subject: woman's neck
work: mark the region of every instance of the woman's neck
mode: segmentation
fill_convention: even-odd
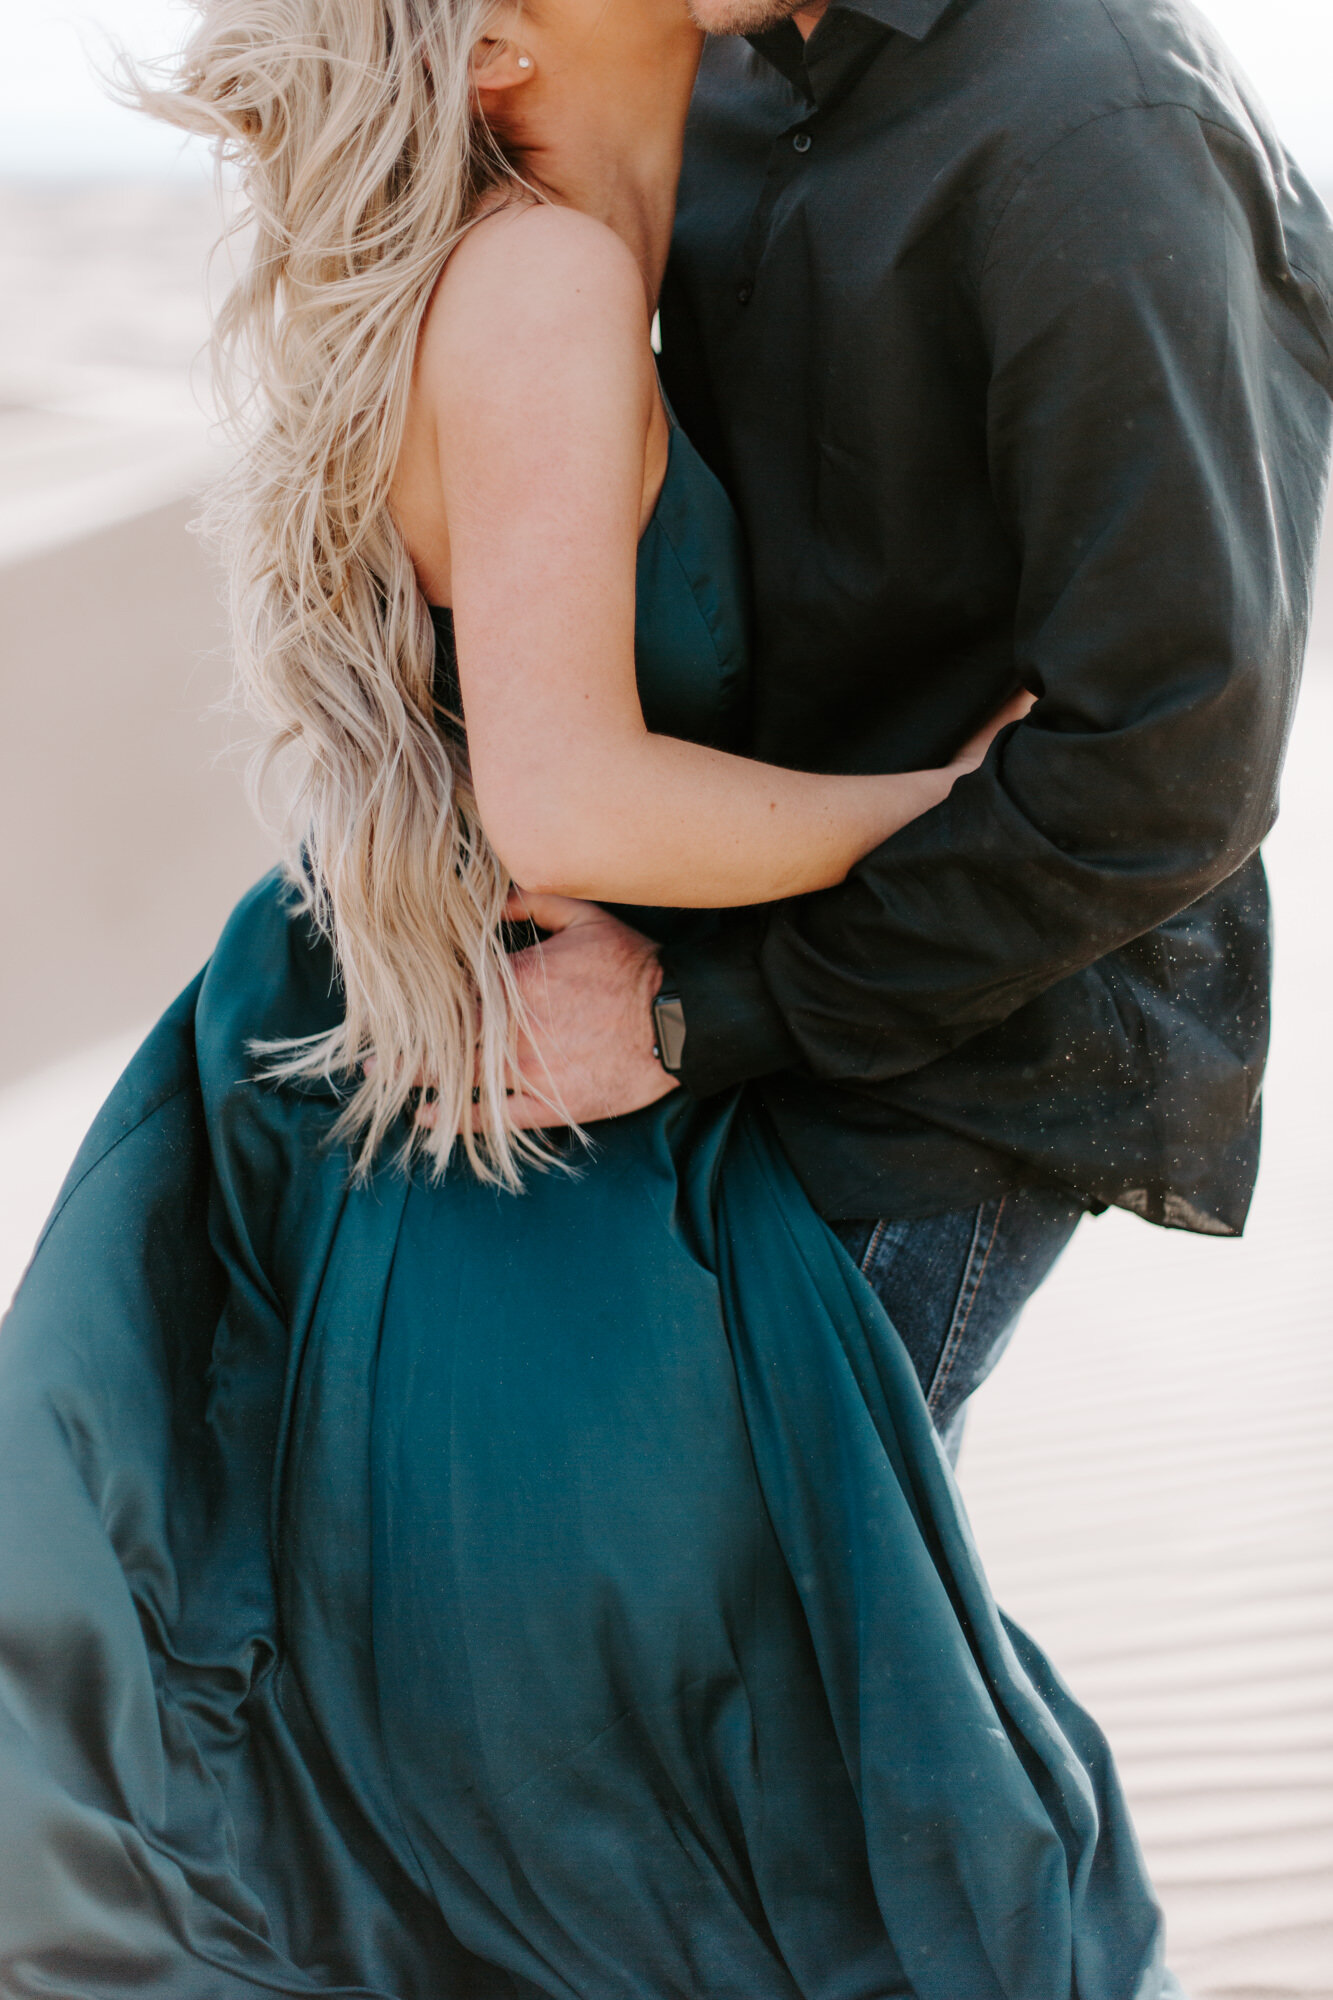
[[[682,17],[672,33],[637,47],[609,33],[611,17],[603,16],[602,27],[579,54],[526,86],[508,128],[498,133],[522,175],[551,199],[589,214],[613,229],[628,244],[640,267],[650,305],[655,306],[669,248],[687,113],[703,37]]]

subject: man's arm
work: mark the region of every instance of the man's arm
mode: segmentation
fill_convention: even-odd
[[[1011,1013],[1043,990],[1187,906],[1238,868],[1268,831],[1299,671],[1327,464],[1333,255],[1326,223],[1300,212],[1308,271],[1294,265],[1264,161],[1241,138],[1168,104],[1113,112],[1070,134],[1032,170],[1001,214],[979,279],[978,308],[991,359],[988,438],[993,490],[1022,565],[1015,635],[1018,671],[1041,696],[1037,709],[945,803],[875,851],[840,886],[740,920],[724,936],[667,953],[666,978],[683,996],[688,1027],[682,1078],[701,1094],[792,1063],[828,1080],[884,1080],[920,1067]]]

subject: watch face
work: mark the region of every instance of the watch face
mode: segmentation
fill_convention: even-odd
[[[663,1067],[670,1073],[678,1072],[682,1062],[686,1036],[686,1027],[683,1002],[677,994],[658,994],[653,1008],[657,1037],[658,1055]]]

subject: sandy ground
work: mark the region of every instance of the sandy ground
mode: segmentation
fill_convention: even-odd
[[[229,719],[215,708],[227,693],[228,671],[215,577],[185,525],[194,508],[182,501],[59,550],[0,568],[0,678],[5,720],[0,736],[0,851],[18,859],[0,875],[0,935],[6,940],[0,996],[0,1082],[31,1072],[40,1062],[149,1019],[203,962],[230,902],[267,866],[268,849],[245,805]]]
[[[1001,1602],[1034,1630],[1106,1726],[1119,1754],[1168,1916],[1174,1958],[1197,2000],[1333,2000],[1333,1371],[1325,1269],[1333,1102],[1327,750],[1333,739],[1333,564],[1326,560],[1315,647],[1271,858],[1278,918],[1278,994],[1265,1163],[1252,1226],[1241,1244],[1157,1232],[1122,1214],[1085,1224],[977,1405],[964,1455],[963,1484]],[[207,430],[184,385],[203,320],[193,300],[211,212],[153,194],[7,198],[0,187],[0,845],[12,862],[0,875],[0,1301],[7,1298],[78,1139],[144,1026],[201,962],[232,899],[267,864],[268,850],[243,804],[220,700],[227,678],[213,575],[184,528],[192,507],[180,497],[208,459]],[[43,254],[43,229],[81,245],[81,267],[106,275],[102,332],[78,334],[68,265]],[[23,313],[7,278],[25,284]]]

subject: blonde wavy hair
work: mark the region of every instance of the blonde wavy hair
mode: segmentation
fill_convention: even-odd
[[[434,629],[387,500],[403,437],[420,322],[445,261],[488,194],[515,178],[477,116],[470,80],[472,54],[487,25],[489,0],[195,0],[199,24],[169,67],[125,72],[127,94],[148,113],[214,141],[219,162],[235,171],[242,203],[231,229],[249,236],[248,259],[215,318],[212,352],[217,391],[239,455],[208,503],[203,525],[225,554],[239,689],[263,730],[254,774],[257,797],[280,768],[288,873],[304,907],[332,943],[345,994],[344,1019],[328,1033],[264,1046],[269,1076],[334,1079],[345,1093],[336,1135],[353,1145],[357,1173],[364,1175],[427,1077],[439,1097],[433,1132],[408,1122],[403,1157],[420,1147],[442,1171],[458,1135],[478,1176],[515,1187],[521,1163],[551,1158],[539,1139],[513,1129],[505,1093],[523,1010],[501,931],[510,882],[481,825],[460,734],[444,729],[433,697]]]

